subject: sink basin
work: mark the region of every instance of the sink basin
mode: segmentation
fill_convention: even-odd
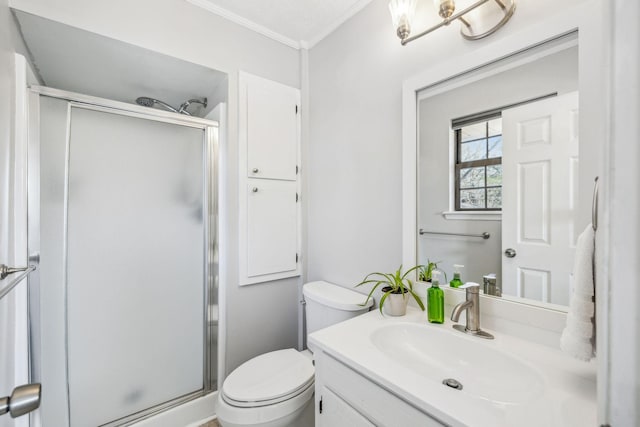
[[[529,365],[482,340],[453,331],[430,326],[411,323],[397,323],[392,325],[383,326],[373,331],[370,337],[372,343],[386,356],[396,363],[400,358],[403,365],[422,378],[439,383],[446,379],[453,378],[463,385],[463,390],[449,389],[457,393],[466,393],[474,397],[502,404],[514,404],[523,403],[542,394],[544,387],[543,376]]]

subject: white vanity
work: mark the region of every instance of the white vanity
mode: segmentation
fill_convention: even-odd
[[[571,427],[593,426],[597,424],[596,364],[575,360],[555,349],[490,330],[496,339],[485,340],[455,331],[448,319],[443,325],[428,324],[425,313],[409,306],[407,315],[400,317],[384,317],[376,310],[348,321],[311,334],[308,345],[314,352],[316,371],[316,425],[320,427],[395,426],[519,426]],[[442,382],[452,378],[462,385],[461,390],[452,387]]]

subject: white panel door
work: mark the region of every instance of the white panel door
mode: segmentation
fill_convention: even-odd
[[[297,174],[296,170],[298,143],[298,105],[299,93],[297,89],[274,82],[251,76],[247,81],[247,169],[249,177],[289,180],[295,180]]]
[[[502,236],[504,293],[556,304],[567,305],[577,236],[575,219],[578,191],[578,92],[567,94],[503,111],[503,225]],[[507,255],[507,249],[513,249],[513,258]]]
[[[298,232],[296,182],[292,181],[281,181],[261,179],[249,179],[247,189],[247,274],[249,278],[269,274],[293,271],[297,270],[297,238]]]

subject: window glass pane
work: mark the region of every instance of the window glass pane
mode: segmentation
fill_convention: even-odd
[[[488,121],[488,136],[502,135],[502,118],[498,118]]]
[[[468,168],[464,168],[460,170],[460,188],[466,188],[485,187],[485,168],[483,165],[482,167]]]
[[[477,189],[475,190],[460,190],[460,209],[485,209],[485,189]]]
[[[483,123],[479,123],[463,127],[460,129],[461,135],[461,140],[462,142],[484,138],[486,138],[486,122],[481,122]]]
[[[459,146],[461,147],[460,160],[462,162],[484,159],[486,158],[486,139],[485,139],[475,141],[463,143]]]
[[[502,188],[487,188],[487,208],[502,208]]]
[[[489,153],[488,158],[493,158],[502,157],[502,137],[503,136],[500,135],[489,138],[488,143],[488,151]]]
[[[487,166],[487,172],[486,170],[487,178],[487,186],[501,186],[502,182],[502,165],[494,165],[492,166]]]

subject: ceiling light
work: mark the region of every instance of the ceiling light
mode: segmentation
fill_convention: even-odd
[[[466,40],[477,40],[489,36],[502,27],[511,17],[515,10],[515,0],[478,0],[456,12],[456,5],[454,0],[434,0],[435,7],[443,21],[411,37],[411,23],[413,19],[417,0],[390,0],[389,7],[392,17],[393,24],[398,36],[401,40],[402,45],[406,44],[451,23],[458,19],[461,23],[460,33]]]

